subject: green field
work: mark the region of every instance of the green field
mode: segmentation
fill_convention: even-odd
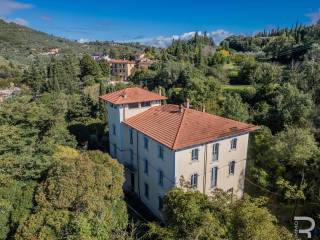
[[[233,91],[231,90],[237,91],[250,90],[254,90],[254,87],[251,85],[232,85],[226,84],[222,86],[223,90],[229,90]]]

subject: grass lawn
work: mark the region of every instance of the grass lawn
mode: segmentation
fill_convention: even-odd
[[[237,91],[250,90],[254,90],[254,87],[251,85],[232,85],[226,84],[222,86],[223,90],[232,90]]]

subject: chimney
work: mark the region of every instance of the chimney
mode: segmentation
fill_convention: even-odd
[[[124,92],[123,96],[126,100],[127,97],[127,94],[125,93]]]
[[[190,107],[190,101],[187,97],[186,102],[186,108],[189,109]]]
[[[162,90],[160,86],[158,86],[158,94],[161,95],[162,95]]]
[[[179,106],[179,110],[182,114],[184,112],[184,108],[182,104],[180,104]]]
[[[202,112],[206,112],[205,106],[202,107]]]

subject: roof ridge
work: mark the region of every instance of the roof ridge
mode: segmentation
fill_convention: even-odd
[[[173,142],[172,149],[174,149],[177,141],[178,136],[180,132],[182,125],[185,115],[185,114],[187,110],[188,109],[184,109],[183,112],[182,118],[180,123],[179,128],[175,137],[174,141]]]

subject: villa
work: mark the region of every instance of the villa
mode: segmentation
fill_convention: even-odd
[[[216,188],[231,192],[239,197],[243,197],[247,153],[249,133],[259,128],[254,125],[240,122],[191,109],[187,103],[185,107],[176,105],[161,105],[167,97],[136,87],[123,89],[99,97],[105,101],[108,115],[110,151],[111,155],[124,165],[126,181],[124,188],[128,191],[133,191],[156,216],[163,219],[163,197],[172,187],[179,186],[181,177],[190,183],[192,187],[205,194],[209,194]]]

